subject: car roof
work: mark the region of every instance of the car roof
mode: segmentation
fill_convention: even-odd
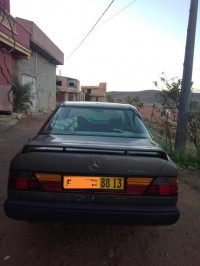
[[[116,109],[127,109],[137,110],[134,106],[127,104],[114,103],[104,102],[85,102],[81,101],[77,102],[69,101],[71,102],[67,101],[60,105],[62,106],[66,106],[83,107],[99,108]]]

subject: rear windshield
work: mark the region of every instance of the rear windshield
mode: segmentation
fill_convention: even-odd
[[[41,134],[67,135],[74,135],[109,136],[116,137],[114,136],[125,137],[150,138],[149,133],[140,117],[137,112],[133,110],[100,108],[82,107],[64,106],[59,108],[46,125],[42,130]]]

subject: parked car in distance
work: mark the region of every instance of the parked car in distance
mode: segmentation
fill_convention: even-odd
[[[126,104],[81,102],[66,102],[54,111],[36,136],[26,144],[10,163],[8,186],[8,195],[4,205],[5,212],[9,217],[22,220],[37,221],[65,221],[69,223],[129,224],[146,225],[167,225],[175,223],[179,217],[179,210],[177,206],[178,189],[177,168],[160,146],[154,142],[149,132],[135,107]]]

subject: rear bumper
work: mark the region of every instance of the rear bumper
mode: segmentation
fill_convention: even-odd
[[[176,205],[164,206],[149,206],[113,204],[76,203],[62,202],[30,201],[7,199],[4,205],[5,212],[8,217],[21,220],[38,221],[64,221],[70,223],[109,224],[126,224],[149,225],[169,225],[175,223],[179,218],[180,213],[178,208]]]

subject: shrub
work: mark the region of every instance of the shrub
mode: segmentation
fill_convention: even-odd
[[[182,168],[185,168],[192,167],[198,170],[200,169],[200,152],[196,153],[186,152],[184,154],[180,154],[176,153],[172,155],[172,159],[176,164]]]
[[[192,167],[198,170],[200,169],[200,151],[196,152],[197,151],[192,152],[186,151],[185,153],[181,154],[171,152],[169,143],[168,143],[158,135],[156,137],[155,132],[153,134],[155,138],[155,141],[160,144],[161,147],[169,154],[171,158],[179,167],[184,168]]]
[[[34,98],[34,96],[32,92],[31,91],[31,84],[29,83],[23,85],[20,83],[18,78],[14,77],[13,80],[13,108],[14,112],[26,112],[29,108],[30,110],[30,106],[32,106],[32,101]]]

